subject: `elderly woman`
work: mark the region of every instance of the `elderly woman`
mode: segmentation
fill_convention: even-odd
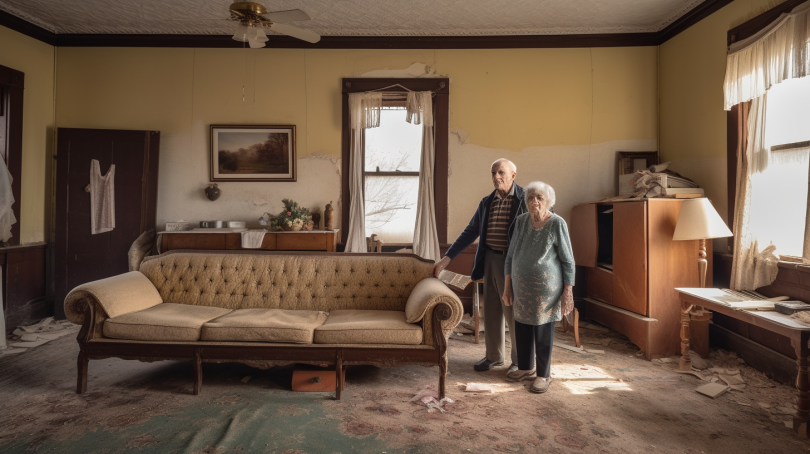
[[[518,369],[507,374],[507,379],[515,381],[534,379],[530,391],[536,393],[547,392],[550,382],[550,365],[555,323],[574,308],[572,290],[575,274],[575,266],[567,226],[563,219],[549,210],[555,204],[555,193],[552,187],[536,180],[526,187],[526,201],[529,211],[516,219],[513,237],[510,242],[505,265],[505,278],[503,298],[505,306],[514,305],[515,333],[518,362]]]

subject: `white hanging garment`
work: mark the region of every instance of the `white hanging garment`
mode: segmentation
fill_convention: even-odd
[[[111,165],[106,175],[102,176],[100,172],[99,160],[91,160],[90,179],[91,211],[91,234],[97,234],[112,231],[115,227],[115,202],[114,184],[115,164]]]
[[[0,240],[4,242],[8,241],[11,237],[11,227],[17,220],[12,210],[12,206],[15,201],[12,192],[12,183],[13,179],[5,164],[4,160],[0,158],[0,188]]]

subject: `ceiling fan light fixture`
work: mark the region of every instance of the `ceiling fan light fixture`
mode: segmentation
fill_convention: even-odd
[[[248,26],[239,22],[237,26],[235,33],[232,38],[237,41],[243,42],[247,42],[249,39],[249,33]]]
[[[256,27],[257,27],[256,36],[256,40],[265,43],[270,40],[269,39],[263,26],[262,24],[257,24]]]

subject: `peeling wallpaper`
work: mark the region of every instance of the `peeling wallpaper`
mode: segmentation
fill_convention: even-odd
[[[519,164],[519,184],[542,178],[558,188],[558,211],[565,217],[574,204],[612,195],[615,190],[615,151],[654,150],[657,142],[656,47],[607,49],[433,50],[320,50],[148,49],[58,48],[56,116],[59,127],[143,129],[161,131],[158,227],[167,221],[234,220],[255,221],[263,212],[277,213],[281,208],[281,199],[289,197],[312,209],[332,201],[338,210],[340,202],[341,77],[418,75],[450,77],[450,127],[467,133],[467,144],[459,143],[458,134],[451,134],[449,190],[449,240],[454,239],[467,223],[479,199],[491,190],[488,165],[501,155]],[[298,181],[294,183],[225,182],[220,184],[223,196],[212,203],[202,193],[208,182],[209,124],[293,124],[297,126]]]

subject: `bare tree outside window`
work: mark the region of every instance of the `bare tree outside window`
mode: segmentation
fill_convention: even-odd
[[[380,127],[366,130],[364,178],[365,186],[365,206],[366,218],[365,225],[367,237],[374,233],[386,243],[412,243],[416,214],[416,207],[418,195],[419,169],[421,153],[422,129],[421,125],[413,125],[405,122],[405,108],[383,109],[380,122]]]

